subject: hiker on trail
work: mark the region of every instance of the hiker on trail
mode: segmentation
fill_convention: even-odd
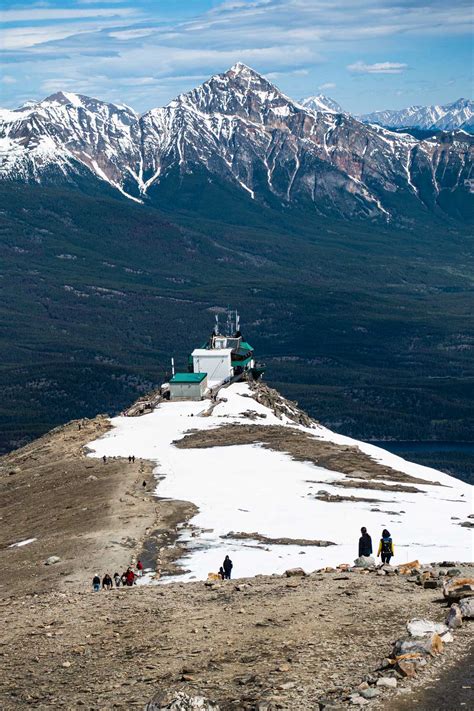
[[[116,572],[113,577],[114,577],[115,584],[117,588],[120,587],[121,581],[121,576]]]
[[[102,588],[105,589],[109,590],[113,588],[113,583],[112,579],[108,573],[106,573],[102,581]]]
[[[129,464],[130,463],[132,462],[132,458],[130,454],[128,457]]]
[[[223,580],[225,579],[225,572],[223,567],[221,566],[219,569],[219,570],[218,574],[222,581]]]
[[[377,556],[381,556],[382,564],[389,564],[391,558],[394,554],[394,549],[392,539],[388,530],[384,529],[382,533],[382,537],[380,540]]]
[[[127,573],[125,572],[124,571],[121,577],[121,582],[122,586],[126,586],[127,584]]]
[[[95,592],[100,591],[100,587],[101,581],[99,576],[97,575],[95,575],[92,582],[93,588],[93,589]]]
[[[143,565],[141,561],[139,560],[138,559],[137,565],[138,575],[141,576],[143,575]]]
[[[358,554],[360,558],[362,556],[367,557],[372,555],[373,551],[371,538],[367,531],[366,527],[361,527],[361,536],[359,540],[359,550]]]
[[[132,455],[132,462],[135,463],[135,455]]]
[[[103,458],[103,463],[106,464],[107,460],[107,459],[106,455],[103,455],[102,460]]]
[[[231,573],[233,566],[233,564],[231,560],[228,555],[226,555],[223,564],[224,573],[225,577],[224,579],[226,579],[230,580],[231,578]]]
[[[126,584],[127,586],[131,586],[134,584],[135,580],[135,574],[131,568],[129,567],[126,572]]]

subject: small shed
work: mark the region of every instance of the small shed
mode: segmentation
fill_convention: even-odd
[[[177,400],[182,399],[191,400],[201,400],[203,397],[208,387],[207,382],[207,373],[203,372],[197,372],[195,373],[176,373],[171,379],[169,383],[170,391],[170,400]]]
[[[192,352],[193,366],[194,373],[206,372],[208,379],[208,386],[211,388],[221,384],[229,380],[233,375],[233,370],[231,360],[232,349],[228,348],[204,349],[196,349]]]

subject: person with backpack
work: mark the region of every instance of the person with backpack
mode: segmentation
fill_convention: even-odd
[[[224,573],[225,579],[231,580],[231,573],[233,566],[233,564],[231,560],[228,555],[226,555],[223,564]]]
[[[367,557],[371,556],[373,552],[371,536],[367,532],[366,527],[361,527],[361,536],[359,540],[359,548],[358,557],[363,557],[361,556]]]
[[[381,556],[382,564],[389,564],[391,558],[394,554],[394,548],[391,536],[388,530],[384,528],[380,541],[377,555]]]
[[[113,577],[114,577],[115,584],[116,588],[119,588],[121,584],[121,576],[117,573],[119,572],[115,572]]]
[[[93,585],[93,589],[95,592],[100,591],[101,580],[100,579],[99,575],[96,574],[93,578],[92,585]]]
[[[142,560],[138,560],[137,565],[138,576],[140,576],[140,578],[143,574],[143,565],[141,561]]]

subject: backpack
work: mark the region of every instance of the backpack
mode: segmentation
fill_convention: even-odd
[[[390,538],[382,538],[382,553],[392,555],[392,539]]]

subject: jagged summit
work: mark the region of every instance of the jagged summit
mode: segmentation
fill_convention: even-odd
[[[392,128],[415,128],[427,130],[443,130],[450,131],[458,129],[464,129],[471,132],[474,127],[474,100],[461,98],[453,102],[443,105],[433,105],[429,106],[415,105],[399,110],[383,110],[361,115],[360,119],[365,122],[377,124]]]

